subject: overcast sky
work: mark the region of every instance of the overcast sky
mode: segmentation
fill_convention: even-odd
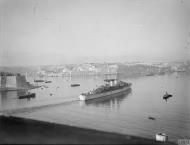
[[[190,58],[190,34],[190,0],[0,0],[0,66],[5,65],[11,66],[20,65],[56,64],[95,62],[105,62],[144,61],[148,62],[155,61],[165,61],[186,60]]]

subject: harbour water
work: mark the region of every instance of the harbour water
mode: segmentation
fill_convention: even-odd
[[[47,78],[53,82],[51,83],[39,83],[39,85],[45,85],[46,87],[35,89],[30,91],[36,93],[36,98],[28,100],[26,99],[18,99],[19,92],[8,92],[0,93],[0,111],[13,110],[24,108],[12,115],[46,121],[76,126],[126,134],[139,136],[154,139],[157,132],[165,132],[169,137],[169,141],[177,142],[177,139],[189,139],[190,135],[190,91],[190,75],[182,73],[180,74],[174,74],[158,76],[151,76],[128,78],[124,78],[121,80],[132,83],[132,89],[125,95],[103,99],[93,100],[86,102],[78,101],[78,95],[83,92],[86,92],[95,88],[103,83],[104,77],[91,77],[59,78]],[[163,100],[163,96],[166,91],[174,96],[167,101]],[[80,87],[70,87],[74,83],[79,83]],[[156,120],[150,120],[149,116],[154,117]],[[38,109],[34,109],[38,106],[45,106]],[[33,78],[28,78],[32,81],[33,81]]]

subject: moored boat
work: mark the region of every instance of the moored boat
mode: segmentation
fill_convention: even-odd
[[[75,87],[80,86],[80,84],[71,84],[71,87]]]
[[[106,84],[101,86],[94,90],[89,92],[80,94],[79,96],[79,100],[83,101],[87,100],[94,99],[102,97],[104,97],[117,94],[121,94],[125,92],[130,89],[132,84],[117,80],[118,79],[108,79],[104,81],[106,82]]]
[[[21,95],[17,98],[22,99],[26,99],[35,98],[35,93],[27,93],[29,94]]]
[[[45,83],[51,83],[53,81],[47,81],[46,79]]]
[[[154,73],[149,73],[147,74],[145,75],[147,76],[154,76]]]
[[[34,79],[34,82],[43,82],[45,81],[40,79],[36,80]]]
[[[164,100],[165,98],[166,102],[168,98],[172,97],[172,95],[167,93],[168,92],[166,92],[163,97]]]
[[[157,119],[151,116],[149,116],[148,119],[152,120],[156,120]]]

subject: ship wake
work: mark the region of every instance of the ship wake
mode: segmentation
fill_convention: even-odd
[[[73,103],[75,103],[79,101],[78,99],[74,99],[76,100],[71,100],[57,103],[51,104],[47,104],[38,106],[26,107],[14,109],[1,110],[3,111],[0,110],[0,115],[10,116],[13,115],[20,113],[27,113],[35,111],[42,109],[51,108],[49,107],[54,107],[62,105],[69,105]]]

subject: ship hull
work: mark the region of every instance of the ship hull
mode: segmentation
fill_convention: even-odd
[[[35,98],[35,93],[31,93],[31,94],[19,96],[19,99],[24,99],[27,98],[25,99]]]
[[[82,95],[82,93],[79,97],[79,100],[84,101],[98,98],[110,96],[121,94],[123,94],[130,89],[132,88],[129,86],[127,87],[126,87],[119,89],[107,92],[98,94],[94,94],[86,96],[87,95]]]

